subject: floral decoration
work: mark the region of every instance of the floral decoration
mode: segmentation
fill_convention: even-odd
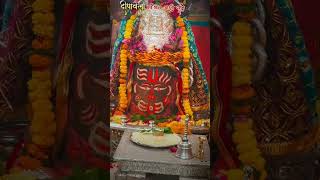
[[[33,11],[32,18],[33,32],[35,37],[32,43],[33,50],[29,58],[29,63],[32,68],[32,78],[28,83],[30,111],[31,124],[30,129],[31,142],[26,145],[27,154],[18,158],[17,165],[14,169],[36,169],[42,166],[44,161],[48,159],[48,155],[51,147],[54,145],[55,141],[56,125],[53,105],[51,101],[52,94],[51,69],[54,58],[49,55],[44,55],[50,53],[43,53],[43,50],[52,50],[55,27],[54,2],[53,0],[48,1],[36,0],[32,5]]]
[[[252,100],[256,94],[255,90],[252,86],[252,72],[253,62],[251,49],[254,41],[252,28],[249,22],[255,15],[254,11],[250,10],[248,11],[242,11],[237,14],[241,18],[233,25],[232,32],[232,45],[233,49],[231,54],[232,60],[232,91],[230,95],[232,100],[231,110],[234,118],[234,126],[233,141],[236,145],[236,149],[239,154],[238,158],[243,166],[250,166],[256,169],[259,173],[259,179],[264,180],[267,178],[267,173],[265,169],[265,160],[263,157],[261,152],[258,147],[257,142],[253,128],[253,123],[251,118],[252,104]],[[233,169],[226,173],[229,179],[242,179],[243,177],[242,169]],[[245,1],[237,1],[235,2],[242,5],[240,6],[250,6],[251,1]]]
[[[173,53],[169,51],[159,50],[155,50],[149,53],[145,51],[146,48],[142,41],[133,41],[132,39],[138,40],[142,38],[141,36],[133,37],[132,36],[134,26],[137,15],[132,15],[125,25],[125,29],[123,43],[120,50],[120,71],[119,88],[118,86],[119,94],[119,105],[115,115],[119,115],[123,114],[128,106],[127,87],[128,60],[132,62],[137,61],[146,65],[159,66],[174,64],[179,62],[183,62],[183,67],[181,76],[182,80],[182,103],[185,113],[190,115],[193,119],[193,113],[189,99],[190,75],[189,69],[191,56],[189,45],[188,33],[185,26],[184,21],[180,16],[176,18],[177,29],[170,38],[170,41],[174,41],[181,36],[181,40],[177,47],[180,47],[181,51],[176,53]],[[167,45],[166,48],[168,49],[172,48]],[[139,42],[134,44],[133,42]]]

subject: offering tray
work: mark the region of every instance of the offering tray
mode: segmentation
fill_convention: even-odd
[[[156,136],[152,133],[154,132],[132,132],[131,137],[130,135],[130,140],[138,145],[153,148],[166,148],[178,145],[181,141],[181,137],[179,135],[175,134],[163,134],[163,136]]]

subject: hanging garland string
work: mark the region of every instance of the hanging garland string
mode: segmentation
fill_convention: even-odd
[[[110,67],[110,69],[111,73],[114,68],[114,65],[117,57],[116,56],[119,51],[121,43],[122,43],[124,37],[124,33],[126,26],[127,21],[128,20],[124,19],[121,21],[119,33],[116,42],[115,40],[112,56],[112,61]]]
[[[253,130],[253,122],[251,118],[252,105],[253,101],[252,100],[256,93],[252,85],[252,69],[253,65],[252,52],[252,47],[254,42],[253,31],[249,22],[255,15],[255,10],[250,11],[250,8],[238,9],[237,15],[239,16],[240,20],[233,25],[232,32],[232,47],[233,47],[231,56],[232,60],[232,91],[231,93],[232,105],[231,109],[234,121],[233,126],[234,126],[233,141],[236,145],[236,149],[239,154],[238,158],[241,162],[243,166],[250,166],[254,168],[258,171],[260,180],[265,180],[267,177],[267,172],[265,169],[265,161],[259,148],[258,147],[255,133]],[[228,172],[227,174],[231,180],[242,179],[244,174],[240,169],[235,169]],[[239,6],[251,7],[252,2],[244,2],[240,0],[236,0],[236,5]]]
[[[36,0],[32,5],[33,12],[32,17],[33,32],[35,37],[32,43],[33,49],[29,58],[29,63],[32,68],[32,79],[28,82],[29,98],[29,104],[31,105],[30,112],[30,121],[31,119],[30,134],[31,141],[26,146],[27,154],[20,157],[17,163],[19,168],[26,169],[36,169],[42,166],[45,161],[49,158],[48,155],[55,142],[56,125],[53,105],[51,101],[52,95],[51,68],[53,63],[54,57],[51,56],[49,52],[52,51],[55,26],[54,1],[52,0],[45,1],[41,0]]]

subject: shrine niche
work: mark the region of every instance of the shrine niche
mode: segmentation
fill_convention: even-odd
[[[193,4],[176,1],[122,1],[114,6],[113,23],[113,38],[112,60],[110,70],[110,108],[112,136],[112,151],[114,164],[120,168],[115,173],[115,178],[139,176],[141,178],[168,178],[187,177],[208,178],[208,166],[210,162],[208,140],[204,135],[208,135],[210,123],[210,97],[208,77],[210,77],[209,67],[204,68],[203,64],[210,64],[210,52],[207,48],[210,40],[204,38],[209,36],[208,11],[204,7],[207,1],[202,1],[193,7],[200,9],[194,14],[190,13]],[[194,30],[200,27],[204,30],[204,34],[193,34]],[[150,158],[144,160],[144,154],[149,154]],[[185,167],[185,163],[193,163],[193,166]],[[191,18],[198,13],[200,18]],[[201,54],[197,51],[201,43]],[[167,160],[162,163],[161,156]],[[120,13],[123,17],[119,18]]]
[[[134,114],[147,116],[160,114],[166,112],[167,118],[173,115],[182,115],[192,110],[199,109],[195,111],[208,109],[208,88],[208,82],[202,77],[205,75],[201,66],[199,68],[199,59],[191,54],[190,50],[195,52],[195,49],[190,48],[182,50],[183,46],[177,37],[181,36],[184,32],[173,27],[173,22],[165,11],[156,9],[157,10],[145,10],[142,15],[141,19],[137,20],[137,32],[127,31],[133,33],[132,38],[128,36],[124,45],[118,45],[120,53],[114,52],[113,56],[114,61],[111,68],[111,95],[112,103],[117,104],[116,114],[123,113],[129,116]],[[192,77],[188,81],[177,76],[181,74]],[[122,93],[116,88],[120,85],[127,94],[122,97]],[[190,56],[191,59],[182,64],[182,59]],[[127,57],[130,63],[122,61],[123,57]],[[128,74],[129,77],[125,80],[122,73]],[[183,67],[186,63],[190,63],[191,67],[187,66]],[[132,26],[135,19],[131,19]],[[127,50],[130,54],[123,54]],[[185,99],[183,104],[180,99]],[[192,92],[199,90],[197,94]],[[123,99],[126,97],[130,98],[127,100]],[[189,83],[192,85],[189,90]],[[120,48],[130,48],[125,50]],[[141,87],[144,83],[146,87]],[[187,34],[183,35],[187,38]],[[145,93],[141,93],[144,89]],[[129,83],[126,85],[122,83]],[[149,101],[147,104],[145,100]]]

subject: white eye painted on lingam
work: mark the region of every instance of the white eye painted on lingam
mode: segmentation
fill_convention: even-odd
[[[148,53],[149,52],[155,49],[162,49],[164,45],[168,43],[169,41],[169,37],[171,34],[173,30],[173,20],[171,17],[165,10],[161,9],[148,9],[144,11],[143,11],[141,15],[141,18],[139,28],[140,33],[143,35],[143,40],[147,48]]]

